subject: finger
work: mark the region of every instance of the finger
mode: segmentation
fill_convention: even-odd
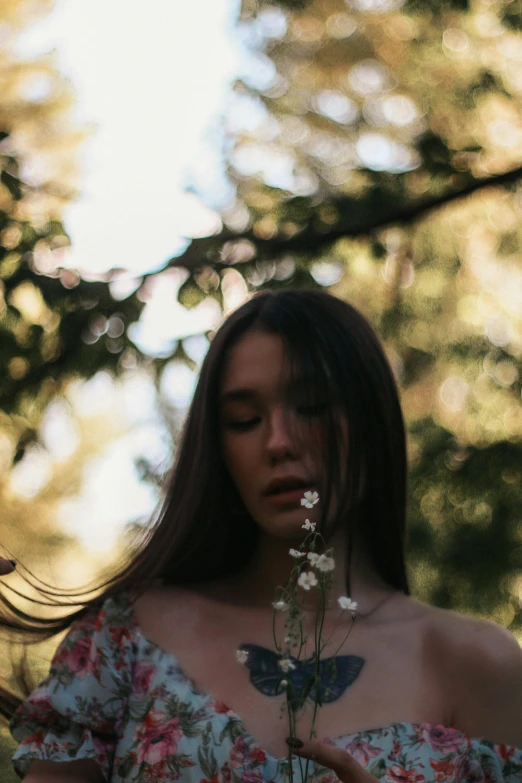
[[[314,760],[323,766],[333,770],[342,783],[368,783],[376,781],[376,778],[366,771],[364,767],[358,763],[348,751],[316,740],[305,740],[301,748],[293,750],[298,756]]]
[[[4,558],[0,558],[0,576],[6,575],[13,572],[16,566],[16,562],[14,561],[8,560]]]

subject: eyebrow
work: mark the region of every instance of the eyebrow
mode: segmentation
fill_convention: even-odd
[[[230,402],[239,401],[250,401],[256,399],[258,395],[257,391],[247,388],[238,388],[236,389],[232,389],[222,393],[220,397],[220,404],[223,406]],[[311,378],[301,377],[295,379],[290,388],[297,390],[311,380]]]
[[[223,393],[220,398],[221,405],[225,405],[230,402],[237,401],[249,401],[255,398],[258,395],[253,390],[244,388],[245,389],[233,389]]]

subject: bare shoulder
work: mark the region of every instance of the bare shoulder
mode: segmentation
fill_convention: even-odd
[[[177,586],[168,586],[156,583],[151,586],[136,599],[134,607],[138,620],[142,626],[150,625],[151,621],[160,622],[163,615],[167,613],[171,622],[174,614],[178,610],[189,608],[192,594],[192,592]]]
[[[522,648],[512,633],[495,622],[462,614],[454,611],[432,607],[430,614],[430,624],[434,649],[444,662],[442,667],[449,696],[454,706],[453,725],[470,737],[485,738],[498,743],[522,747]]]

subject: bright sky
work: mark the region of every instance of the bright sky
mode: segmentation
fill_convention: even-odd
[[[143,272],[160,266],[180,247],[183,233],[196,234],[215,224],[215,216],[182,191],[192,173],[205,173],[219,184],[219,151],[213,129],[225,104],[228,88],[239,67],[240,51],[232,32],[239,0],[153,0],[144,4],[127,0],[57,0],[54,11],[30,29],[22,41],[23,53],[32,54],[56,49],[60,71],[71,80],[77,95],[79,119],[89,124],[96,123],[98,132],[83,147],[83,197],[66,211],[65,222],[73,243],[73,266],[92,271],[121,266]]]
[[[242,53],[232,34],[239,0],[150,0],[146,5],[130,0],[57,0],[54,12],[31,28],[21,41],[20,52],[29,56],[56,49],[59,70],[71,80],[76,91],[78,116],[83,122],[97,124],[97,131],[83,147],[82,199],[69,207],[63,219],[72,241],[70,264],[89,273],[122,266],[136,273],[159,268],[184,245],[183,235],[205,234],[216,225],[216,216],[183,190],[193,177],[222,200],[226,194],[220,170],[219,138],[213,132],[226,103],[229,85],[238,72]],[[123,523],[151,513],[157,496],[138,479],[133,459],[144,456],[155,462],[171,460],[158,412],[152,380],[139,370],[115,384],[105,372],[70,389],[69,396],[76,417],[105,415],[116,418],[128,432],[86,465],[83,489],[77,498],[65,498],[58,513],[62,524],[93,553],[109,553]],[[152,353],[171,348],[174,337],[201,332],[212,325],[221,314],[207,302],[188,312],[176,302],[176,290],[182,280],[177,269],[160,277],[134,338]],[[49,408],[40,433],[46,449],[35,448],[12,470],[11,485],[16,493],[30,499],[50,480],[53,465],[68,457],[78,445],[77,426],[66,405],[58,401]],[[162,376],[162,391],[167,401],[182,408],[192,395],[195,378],[186,366],[172,362]],[[208,346],[205,338],[193,337],[185,345],[199,364]]]

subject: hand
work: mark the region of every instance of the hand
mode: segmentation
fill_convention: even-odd
[[[13,561],[0,557],[0,577],[11,573],[15,570],[16,565],[15,561]]]
[[[366,771],[364,767],[357,762],[349,752],[337,747],[315,740],[305,740],[301,748],[296,748],[292,747],[292,752],[301,757],[316,761],[321,765],[332,770],[337,776],[342,783],[375,783],[378,779]]]

